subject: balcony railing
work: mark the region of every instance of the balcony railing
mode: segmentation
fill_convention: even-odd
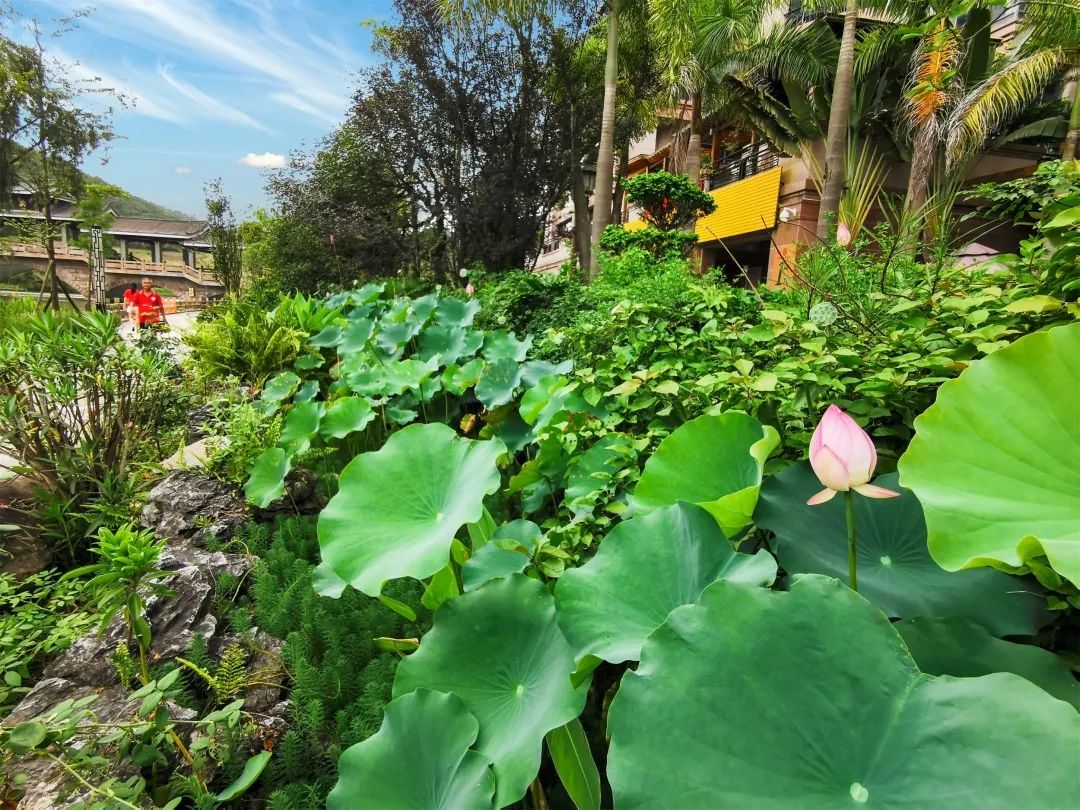
[[[767,141],[761,141],[747,146],[718,160],[706,182],[706,190],[713,190],[770,169],[778,165],[780,155]]]

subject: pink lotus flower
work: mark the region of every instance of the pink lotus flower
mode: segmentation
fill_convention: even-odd
[[[847,225],[841,222],[838,227],[837,231],[836,240],[839,245],[845,247],[850,244],[852,237],[851,233]]]
[[[471,296],[475,293],[475,289],[471,282],[465,286],[467,287],[465,289],[467,295]]]
[[[894,498],[900,494],[869,483],[877,463],[876,449],[869,435],[848,415],[835,405],[829,405],[812,436],[809,454],[811,465],[820,482],[827,488],[807,500],[808,505],[817,505],[830,500],[838,492],[854,491],[871,498]]]

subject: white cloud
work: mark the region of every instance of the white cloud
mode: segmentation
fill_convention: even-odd
[[[172,74],[170,66],[158,67],[158,75],[174,90],[184,97],[199,115],[206,118],[256,129],[268,134],[273,134],[271,130],[245,113],[207,94]]]
[[[157,102],[148,91],[141,90],[118,78],[74,59],[54,47],[53,54],[57,61],[64,65],[68,78],[87,85],[110,89],[116,93],[133,113],[180,125],[186,124],[187,120],[175,111]],[[100,104],[108,101],[108,97],[99,97],[91,95],[90,100]]]
[[[260,155],[253,153],[248,153],[238,162],[244,165],[256,168],[283,168],[285,165],[285,156],[281,154],[276,154],[267,152]]]
[[[187,166],[176,166],[174,170],[176,174],[185,175],[190,174],[192,170]]]
[[[225,19],[211,4],[197,0],[100,0],[99,13],[111,8],[110,24],[119,18],[123,23],[107,27],[108,34],[143,47],[169,48],[175,53],[189,55],[197,51],[219,64],[229,62],[270,79],[283,91],[320,111],[322,117],[338,120],[348,105],[347,75],[359,65],[341,63],[342,49],[329,50],[300,42],[295,36],[303,34],[292,26],[284,33],[277,20],[280,10],[271,15],[272,4],[258,3],[254,7],[265,9],[264,13],[255,15],[259,24],[240,31],[234,21]],[[93,26],[105,16],[93,15],[87,21]],[[286,12],[287,19],[294,22],[297,17]]]

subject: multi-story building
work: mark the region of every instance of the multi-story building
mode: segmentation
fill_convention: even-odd
[[[803,159],[789,157],[777,151],[771,144],[745,132],[706,125],[702,135],[702,186],[716,201],[715,212],[696,221],[694,228],[698,236],[696,257],[703,272],[720,267],[736,284],[783,283],[785,268],[793,266],[798,250],[814,242],[820,195],[812,173]],[[662,170],[678,173],[683,166],[689,110],[684,108],[663,121],[659,127],[631,145],[626,175]],[[968,183],[1010,179],[1031,173],[1039,162],[1050,157],[1044,148],[1012,145],[986,152],[968,172]],[[571,257],[569,245],[574,212],[570,206],[551,213],[537,270],[554,270]],[[987,223],[972,219],[965,224],[974,241],[959,251],[975,257],[1014,250],[1022,233],[1005,224],[987,230]],[[1007,40],[1016,31],[1022,4],[1015,0],[998,12],[992,31],[998,41]],[[907,182],[907,164],[891,166],[882,191],[903,197]],[[624,203],[621,222],[628,228],[640,227],[640,212]],[[880,210],[871,213],[870,221],[881,218]],[[960,202],[957,214],[970,212]]]

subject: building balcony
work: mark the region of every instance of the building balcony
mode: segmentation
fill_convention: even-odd
[[[781,155],[766,140],[744,146],[738,150],[718,159],[708,176],[704,180],[704,189],[708,192],[774,168],[778,165]]]

